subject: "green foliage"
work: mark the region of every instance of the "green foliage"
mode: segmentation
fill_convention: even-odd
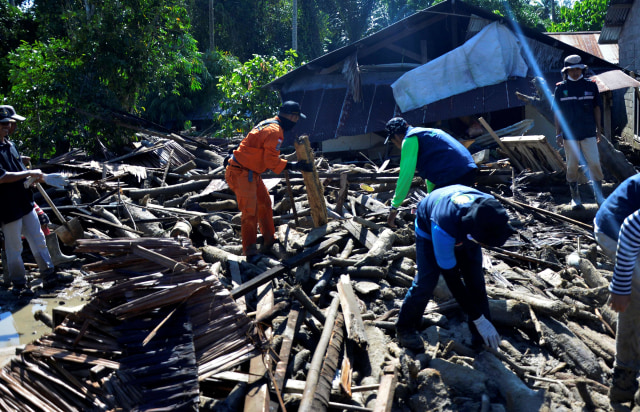
[[[557,23],[551,23],[547,29],[550,32],[566,32],[589,31],[597,31],[602,30],[608,6],[608,0],[582,0],[574,3],[573,8],[562,6],[560,10]]]
[[[288,50],[282,62],[273,56],[266,56],[256,55],[250,60],[241,65],[234,56],[225,55],[228,74],[220,77],[218,87],[224,96],[220,103],[221,112],[216,119],[220,125],[217,135],[223,137],[227,137],[237,134],[245,134],[258,122],[275,115],[280,104],[279,94],[263,87],[267,84],[285,74],[296,67],[295,62],[297,55],[294,50]]]
[[[132,131],[114,127],[105,115],[110,110],[141,114],[144,110],[140,100],[153,91],[158,97],[178,96],[186,90],[197,91],[203,87],[203,79],[207,74],[194,40],[189,33],[190,25],[188,16],[180,1],[150,0],[124,0],[116,2],[105,0],[90,2],[77,0],[66,2],[63,11],[56,2],[36,1],[35,8],[41,21],[52,23],[52,37],[31,44],[25,43],[10,55],[10,80],[13,87],[6,98],[31,120],[29,127],[22,130],[21,136],[33,150],[37,148],[42,156],[49,156],[57,145],[60,149],[68,141],[92,151],[120,147],[133,135]]]
[[[18,8],[11,6],[8,2],[0,1],[0,94],[7,93],[10,88],[10,84],[6,75],[9,69],[9,63],[7,58],[7,54],[19,46],[22,41],[33,41],[36,37],[37,26],[32,15],[27,13],[22,13]]]

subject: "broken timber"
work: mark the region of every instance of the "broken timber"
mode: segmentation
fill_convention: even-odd
[[[258,286],[271,280],[288,270],[323,254],[327,249],[341,240],[338,236],[324,241],[317,245],[311,246],[301,253],[266,271],[256,277],[234,289],[230,292],[234,299],[236,299],[244,295],[258,287]]]
[[[308,199],[311,210],[311,214],[315,227],[324,226],[328,221],[328,217],[326,203],[324,196],[324,188],[319,179],[314,160],[314,155],[309,143],[308,136],[303,135],[294,142],[297,158],[300,161],[304,160],[313,166],[313,172],[302,172],[303,177],[308,196]]]

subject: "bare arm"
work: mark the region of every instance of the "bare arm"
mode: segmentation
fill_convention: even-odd
[[[599,106],[595,106],[594,109],[594,117],[596,125],[597,130],[596,133],[597,142],[599,143],[601,139],[602,134],[601,115],[601,111]]]
[[[0,184],[11,183],[25,179],[31,176],[36,177],[38,182],[42,183],[44,175],[41,171],[37,170],[24,170],[26,171],[12,172],[5,172],[0,178]]]

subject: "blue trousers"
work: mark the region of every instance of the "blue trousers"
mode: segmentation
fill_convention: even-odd
[[[436,260],[432,241],[416,234],[417,273],[410,288],[407,293],[399,313],[396,325],[396,329],[420,329],[425,308],[432,297],[439,277],[442,272],[445,281],[452,294],[469,319],[469,326],[474,339],[481,339],[472,321],[483,315],[489,320],[491,320],[482,266],[482,252],[480,246],[468,240],[455,248],[455,253],[457,264],[457,270],[453,272],[449,271],[443,273]]]

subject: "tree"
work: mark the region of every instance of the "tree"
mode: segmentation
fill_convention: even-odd
[[[64,10],[56,8],[58,2],[36,1],[34,6],[39,21],[52,25],[47,40],[24,44],[9,55],[10,65],[9,76],[12,86],[8,98],[32,119],[30,127],[20,135],[34,146],[41,135],[47,138],[38,147],[42,156],[51,155],[55,146],[69,140],[91,149],[98,147],[119,147],[130,134],[99,120],[106,110],[118,110],[139,114],[144,112],[139,102],[152,90],[159,96],[177,95],[185,89],[196,90],[202,87],[201,78],[204,68],[193,37],[189,34],[190,24],[186,10],[180,1],[153,0],[89,1],[68,1]],[[62,118],[66,124],[59,124]]]
[[[223,56],[228,59],[226,64],[229,69],[229,74],[221,77],[218,83],[218,87],[224,96],[220,104],[221,111],[216,120],[220,123],[220,129],[216,134],[222,137],[228,137],[238,134],[244,135],[256,124],[260,121],[273,116],[280,104],[279,93],[266,89],[264,86],[279,77],[285,74],[296,67],[295,60],[297,56],[295,51],[289,50],[285,59],[281,61],[272,56],[265,56],[255,55],[254,58],[242,64],[232,56]]]
[[[566,32],[589,31],[598,31],[602,29],[607,11],[608,4],[608,0],[584,0],[573,3],[573,8],[565,6],[561,7],[559,13],[558,22],[550,24],[547,30],[550,32]]]

